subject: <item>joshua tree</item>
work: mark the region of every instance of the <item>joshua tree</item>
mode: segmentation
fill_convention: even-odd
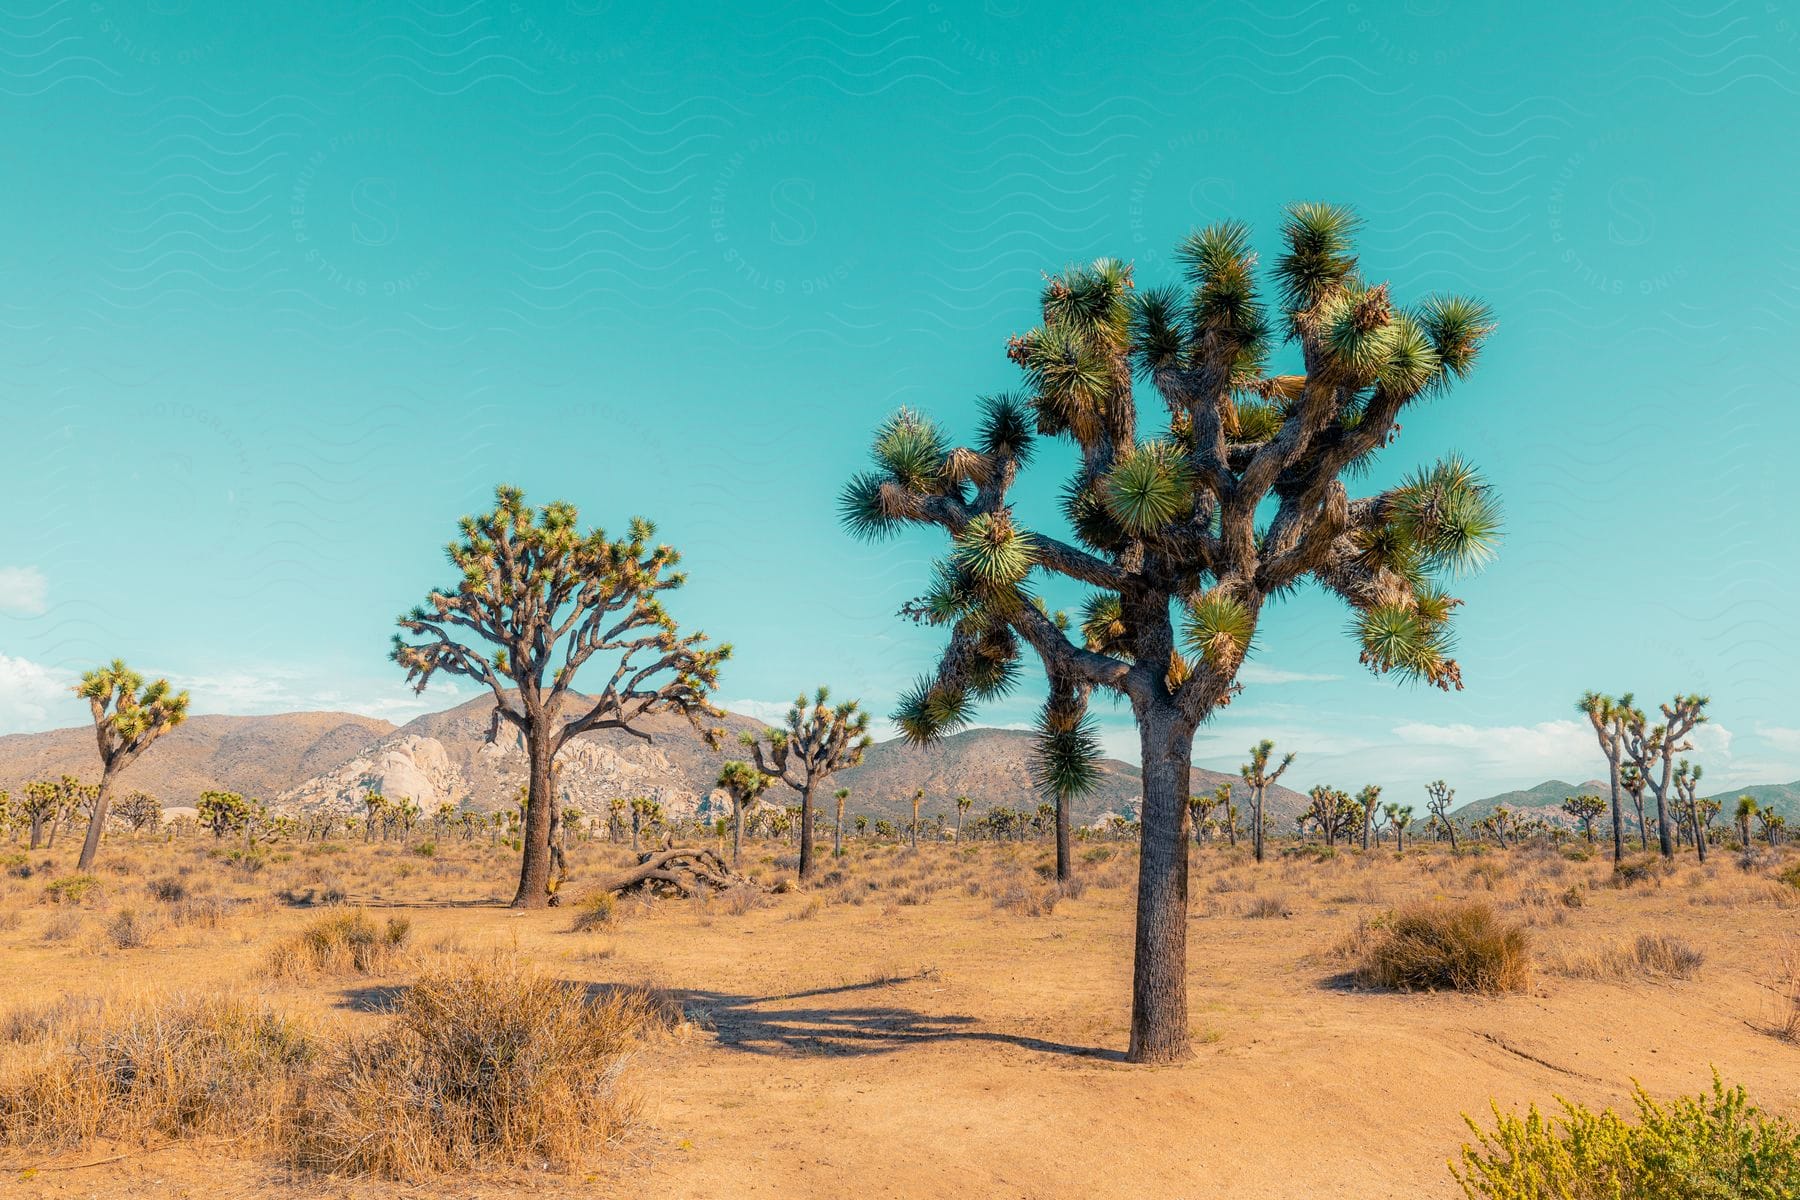
[[[1455,792],[1441,779],[1426,785],[1428,796],[1427,808],[1449,839],[1453,853],[1457,850],[1456,825],[1450,814]]]
[[[1577,821],[1585,833],[1588,844],[1593,845],[1595,840],[1594,836],[1593,821],[1607,810],[1607,802],[1600,797],[1585,793],[1577,796],[1566,797],[1561,807],[1564,812]]]
[[[1203,793],[1189,795],[1188,802],[1194,845],[1199,846],[1203,844],[1205,827],[1208,816],[1216,804],[1214,795]]]
[[[1699,861],[1704,864],[1707,854],[1707,834],[1711,816],[1717,813],[1717,802],[1705,801],[1697,796],[1697,789],[1704,769],[1684,758],[1679,762],[1672,780],[1676,795],[1679,815],[1685,822],[1694,842]],[[1702,810],[1710,803],[1712,812],[1703,814]]]
[[[134,790],[121,798],[114,811],[116,816],[127,828],[136,833],[153,830],[162,822],[162,803],[154,796],[141,790]]]
[[[1341,790],[1318,784],[1308,792],[1313,804],[1301,816],[1302,820],[1313,824],[1321,830],[1327,847],[1334,847],[1339,839],[1352,827],[1352,821],[1360,819],[1361,815],[1349,794]]]
[[[1704,710],[1710,699],[1706,697],[1691,693],[1659,706],[1664,721],[1647,728],[1647,718],[1641,710],[1631,709],[1625,714],[1624,746],[1638,777],[1640,804],[1642,787],[1646,785],[1655,797],[1660,854],[1665,858],[1672,858],[1674,849],[1668,802],[1676,755],[1693,748],[1685,738],[1698,725],[1707,720]]]
[[[88,827],[78,862],[78,870],[89,870],[97,854],[107,814],[110,793],[115,777],[141,755],[153,742],[186,720],[189,693],[174,692],[166,679],[158,679],[145,686],[142,676],[132,671],[118,658],[109,664],[86,673],[74,692],[89,701],[102,767],[102,775],[90,806]]]
[[[1441,297],[1407,311],[1361,274],[1350,242],[1357,222],[1346,209],[1310,203],[1290,208],[1275,277],[1281,309],[1264,311],[1247,227],[1229,222],[1194,233],[1179,249],[1190,287],[1135,291],[1130,266],[1109,259],[1050,278],[1042,292],[1043,325],[1011,340],[1007,355],[1023,369],[1030,396],[987,399],[975,448],[951,448],[931,421],[905,410],[886,421],[874,440],[876,470],[853,479],[843,496],[847,524],[871,537],[909,523],[941,526],[954,544],[931,589],[910,614],[950,629],[949,646],[935,673],[904,698],[895,717],[909,737],[927,741],[967,722],[973,702],[1009,688],[1023,637],[1044,664],[1052,689],[1100,687],[1130,701],[1140,736],[1143,786],[1130,1060],[1155,1063],[1186,1057],[1187,797],[1193,737],[1199,724],[1232,698],[1266,600],[1314,580],[1350,604],[1364,663],[1449,689],[1462,686],[1449,646],[1449,619],[1457,602],[1431,582],[1434,572],[1480,561],[1496,542],[1496,500],[1467,464],[1449,459],[1374,497],[1352,501],[1342,482],[1390,442],[1405,407],[1468,373],[1492,321],[1481,304]],[[1073,442],[1079,461],[1064,493],[1073,542],[1023,527],[1008,495],[1032,448],[1033,428]],[[1063,576],[1097,589],[1078,638],[1027,595],[1033,572]],[[1145,380],[1167,405],[1167,430],[1142,429],[1133,381]],[[1305,374],[1269,375],[1269,355],[1282,337],[1298,343]]]
[[[1624,780],[1625,733],[1629,714],[1634,713],[1632,693],[1627,693],[1616,700],[1610,696],[1590,691],[1583,695],[1577,706],[1578,710],[1588,717],[1603,755],[1608,763],[1609,795],[1613,835],[1613,853],[1615,869],[1622,861],[1624,853],[1623,815],[1620,798]],[[1641,791],[1633,797],[1638,801],[1641,827]]]
[[[770,777],[751,764],[743,761],[734,760],[724,763],[716,784],[726,791],[732,803],[731,823],[733,843],[732,864],[734,870],[740,867],[745,818],[772,781]],[[636,822],[634,809],[634,850],[636,846]],[[842,801],[841,797],[839,803],[841,812]]]
[[[1382,790],[1380,785],[1370,784],[1364,787],[1356,794],[1355,801],[1361,807],[1363,820],[1362,849],[1366,851],[1370,849],[1375,815],[1378,807],[1379,796]]]
[[[74,789],[80,786],[74,777],[64,775],[61,781],[40,780],[27,783],[18,802],[20,814],[29,826],[29,848],[35,850],[44,845],[46,831],[53,844],[55,830],[74,801]]]
[[[1779,845],[1786,826],[1786,818],[1776,812],[1772,805],[1765,805],[1758,808],[1754,814],[1761,827],[1766,844],[1771,848]]]
[[[1640,851],[1647,850],[1648,846],[1646,821],[1644,804],[1645,780],[1641,771],[1633,765],[1627,764],[1620,768],[1620,786],[1635,808],[1640,837]]]
[[[918,842],[919,811],[926,792],[921,788],[916,788],[911,799],[911,808],[912,812],[910,829],[910,833],[912,849],[916,851]]]
[[[840,787],[833,793],[836,803],[834,827],[834,845],[833,854],[834,858],[840,858],[844,855],[843,840],[846,801],[852,791],[848,788]]]
[[[1503,805],[1495,806],[1492,813],[1480,822],[1480,827],[1492,833],[1498,845],[1503,849],[1510,846],[1509,835],[1516,834],[1518,823],[1516,814]]]
[[[624,796],[613,796],[608,799],[608,841],[617,842],[623,833],[623,824],[628,802]]]
[[[865,815],[859,815],[854,818],[854,826],[859,836],[866,834],[869,826],[869,818]]]
[[[812,794],[838,771],[858,765],[874,739],[869,733],[870,717],[854,699],[830,707],[828,688],[820,686],[810,701],[805,695],[798,696],[787,713],[784,728],[769,731],[762,739],[748,732],[739,736],[744,745],[753,750],[757,769],[784,782],[801,796],[799,875],[805,881],[814,871]],[[766,759],[762,743],[769,745]]]
[[[965,816],[972,805],[972,799],[966,795],[960,795],[955,798],[956,822],[954,840],[959,845]]]
[[[1272,772],[1267,769],[1274,746],[1273,740],[1265,739],[1250,748],[1250,761],[1239,769],[1250,793],[1252,837],[1255,861],[1264,862],[1265,799],[1268,788],[1274,784],[1296,758],[1292,752],[1285,755],[1279,764]]]
[[[1739,797],[1734,813],[1734,819],[1740,834],[1741,849],[1747,853],[1751,843],[1751,820],[1757,816],[1759,809],[1758,803],[1752,795],[1744,794]]]
[[[716,745],[719,731],[701,726],[700,718],[723,716],[707,699],[730,646],[707,647],[704,634],[681,635],[661,603],[660,594],[682,585],[678,552],[665,545],[649,546],[655,527],[635,518],[625,539],[609,541],[601,529],[582,533],[576,506],[560,501],[534,511],[517,488],[501,486],[492,512],[464,519],[446,553],[462,577],[401,618],[392,656],[421,693],[440,670],[468,677],[490,687],[495,703],[489,737],[496,740],[503,720],[523,738],[530,767],[520,880],[513,907],[541,907],[549,904],[554,760],[575,737],[596,729],[619,729],[650,740],[633,722],[659,711],[679,712]],[[572,689],[582,667],[597,653],[613,666],[599,694],[584,697]]]
[[[197,807],[197,816],[200,823],[210,829],[216,839],[221,839],[228,833],[244,829],[251,822],[254,804],[239,793],[219,790],[209,790],[201,793]]]
[[[1397,853],[1404,853],[1404,836],[1414,819],[1414,809],[1410,806],[1400,806],[1390,804],[1387,809],[1390,823],[1395,832]]]

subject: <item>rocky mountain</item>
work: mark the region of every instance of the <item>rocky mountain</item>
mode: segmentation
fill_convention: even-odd
[[[1590,780],[1577,784],[1551,779],[1531,788],[1507,792],[1467,803],[1452,810],[1454,814],[1468,821],[1480,820],[1493,812],[1500,805],[1573,828],[1578,824],[1560,809],[1564,798],[1586,793],[1609,798],[1609,786],[1606,780]],[[1721,802],[1724,812],[1728,813],[1734,810],[1739,795],[1750,794],[1761,804],[1771,804],[1791,821],[1800,821],[1800,782],[1783,785],[1756,785],[1734,789],[1711,797]],[[1622,798],[1629,815],[1627,823],[1635,828],[1635,815],[1628,800]],[[1647,797],[1647,807],[1654,801]]]
[[[124,787],[148,791],[172,805],[191,804],[203,790],[231,790],[270,799],[299,781],[336,768],[396,728],[385,720],[342,712],[307,712],[262,716],[196,715],[162,738],[129,768]],[[92,780],[99,776],[99,762],[93,730],[89,726],[0,737],[0,789],[15,790],[30,780],[69,774]]]
[[[164,738],[132,766],[125,786],[150,791],[170,807],[192,805],[202,790],[231,790],[269,800],[277,809],[357,811],[365,789],[415,800],[427,813],[444,802],[489,811],[511,804],[528,773],[522,740],[507,726],[489,743],[491,700],[480,696],[452,709],[422,716],[397,729],[387,721],[343,713],[195,717]],[[830,785],[852,788],[851,812],[893,819],[909,816],[913,788],[926,788],[925,813],[952,812],[954,796],[968,794],[976,817],[994,807],[1033,808],[1038,802],[1028,768],[1032,734],[1015,730],[973,729],[926,748],[893,741],[873,745],[861,766],[841,773]],[[680,717],[660,714],[641,723],[650,740],[615,730],[585,734],[558,760],[574,804],[595,813],[614,795],[651,795],[673,814],[719,814],[727,807],[712,786],[723,761],[737,755],[736,734],[763,726],[751,717],[727,714],[725,742],[715,751]],[[17,788],[28,780],[67,773],[92,779],[99,768],[90,729],[78,728],[0,738],[0,788]],[[1077,823],[1093,823],[1108,814],[1136,817],[1139,801],[1138,768],[1117,760],[1103,761],[1100,788],[1075,807]],[[1269,820],[1279,829],[1307,804],[1299,793],[1276,786],[1269,795]],[[1197,791],[1232,782],[1238,804],[1248,803],[1241,779],[1195,768],[1192,785]],[[793,803],[793,792],[778,785],[767,796],[776,804]]]
[[[1451,813],[1467,822],[1480,821],[1500,806],[1572,828],[1578,823],[1560,809],[1565,798],[1585,793],[1608,797],[1610,788],[1605,780],[1590,780],[1577,784],[1552,779],[1529,788],[1501,793],[1454,807]]]
[[[922,786],[927,792],[921,813],[949,812],[954,820],[953,799],[966,794],[973,800],[972,817],[996,807],[1033,808],[1040,802],[1031,783],[1029,764],[1033,735],[1026,731],[980,728],[954,735],[930,746],[916,747],[899,740],[877,744],[869,750],[862,765],[839,774],[833,784],[853,789],[848,810],[893,819],[910,817],[912,792]],[[1100,787],[1076,804],[1073,815],[1077,824],[1091,824],[1108,813],[1136,818],[1141,797],[1138,767],[1110,758],[1102,762]],[[1299,793],[1278,785],[1268,791],[1266,817],[1270,828],[1285,829],[1310,802]],[[1190,786],[1196,793],[1228,782],[1234,786],[1234,800],[1248,812],[1247,790],[1239,777],[1193,767]]]

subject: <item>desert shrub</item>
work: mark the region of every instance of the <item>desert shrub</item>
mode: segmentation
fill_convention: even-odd
[[[243,1135],[274,1130],[287,1106],[285,1099],[311,1053],[311,1041],[299,1027],[268,1009],[227,995],[143,1000],[122,1012],[76,1017],[51,1029],[55,1036],[44,1055],[17,1065],[0,1083],[0,1129],[13,1144],[54,1147],[76,1145],[100,1136]]]
[[[759,888],[746,885],[737,885],[721,892],[721,901],[727,913],[734,916],[742,916],[763,903],[763,894]]]
[[[155,900],[165,903],[175,903],[185,900],[188,895],[188,888],[182,880],[174,877],[161,877],[147,882],[145,886],[147,892]]]
[[[1071,900],[1078,900],[1085,894],[1088,885],[1080,875],[1072,875],[1069,879],[1063,880],[1056,885],[1062,899]]]
[[[1044,887],[1032,885],[1022,881],[1015,881],[1005,885],[998,890],[995,897],[995,907],[1021,916],[1038,917],[1051,915],[1061,898],[1061,891],[1055,886]]]
[[[615,924],[618,918],[618,903],[613,893],[605,890],[598,890],[586,896],[578,907],[571,924],[571,932],[588,932],[608,928]]]
[[[808,900],[794,915],[794,920],[808,920],[816,918],[823,910],[824,902],[822,898],[816,895]]]
[[[1095,846],[1084,850],[1081,855],[1081,862],[1090,865],[1095,865],[1106,862],[1114,858],[1117,852],[1113,848],[1105,846]]]
[[[160,921],[134,908],[124,908],[114,913],[105,925],[105,936],[112,946],[120,950],[135,949],[147,946],[156,929],[160,927]]]
[[[1292,917],[1292,908],[1284,893],[1254,895],[1249,901],[1244,912],[1245,917],[1263,919]]]
[[[1443,989],[1493,994],[1523,990],[1530,982],[1529,936],[1523,927],[1502,923],[1486,902],[1418,903],[1392,912],[1370,923],[1354,975],[1364,985],[1402,990]]]
[[[57,942],[69,941],[78,935],[86,924],[82,911],[75,909],[66,909],[54,913],[46,923],[42,934],[44,941]]]
[[[1791,943],[1778,955],[1768,983],[1775,998],[1775,1016],[1773,1031],[1784,1040],[1800,1044],[1800,943]]]
[[[97,876],[86,873],[65,875],[49,882],[44,889],[44,900],[49,903],[63,905],[79,905],[98,900],[101,895],[101,881]]]
[[[369,1036],[352,1038],[331,1054],[327,1067],[308,1082],[300,1099],[293,1157],[301,1165],[336,1174],[359,1174],[419,1180],[451,1170],[498,1166],[575,1166],[608,1144],[633,1115],[633,1104],[619,1087],[627,1050],[636,1033],[667,1012],[644,992],[616,991],[594,999],[579,985],[559,982],[503,958],[431,968],[400,996],[392,1024]]]
[[[436,842],[426,841],[414,846],[411,852],[420,857],[431,858],[436,856],[437,852]]]
[[[1693,977],[1705,959],[1703,953],[1673,935],[1645,933],[1638,936],[1634,941],[1579,953],[1561,955],[1550,962],[1550,968],[1554,973],[1572,978],[1600,980],[1624,980],[1642,977],[1685,979]]]
[[[20,1006],[0,1017],[0,1043],[19,1044],[46,1038],[79,1018],[93,1015],[101,1009],[99,997],[66,993],[47,1003]]]
[[[220,927],[231,908],[231,903],[220,897],[209,895],[191,897],[170,905],[167,910],[168,921],[172,926],[211,929]]]
[[[1648,883],[1660,886],[1664,872],[1660,860],[1653,858],[1643,858],[1622,862],[1616,867],[1613,874],[1613,881],[1616,886],[1625,887]]]
[[[1777,873],[1775,877],[1778,881],[1800,890],[1800,861],[1796,861]]]
[[[265,969],[276,978],[303,978],[317,974],[369,974],[389,967],[410,936],[410,922],[404,918],[390,918],[381,926],[360,910],[325,917],[315,922],[299,934],[276,944],[270,950]]]
[[[1800,1193],[1800,1129],[1751,1105],[1742,1087],[1726,1088],[1715,1074],[1711,1091],[1660,1105],[1634,1086],[1635,1124],[1609,1109],[1598,1112],[1558,1099],[1561,1115],[1547,1118],[1533,1105],[1523,1118],[1494,1109],[1495,1129],[1489,1133],[1469,1119],[1477,1143],[1463,1147],[1460,1166],[1450,1168],[1470,1200],[1789,1200]]]
[[[1572,908],[1583,907],[1587,902],[1586,889],[1578,883],[1569,886],[1559,897],[1560,901],[1565,907]]]

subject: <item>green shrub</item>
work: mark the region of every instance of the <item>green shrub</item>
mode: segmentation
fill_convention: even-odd
[[[44,898],[50,903],[66,905],[79,905],[98,898],[101,888],[101,881],[97,876],[90,874],[71,874],[56,879],[47,884],[44,891]]]
[[[1496,1127],[1490,1134],[1468,1118],[1477,1142],[1462,1149],[1460,1169],[1452,1163],[1451,1171],[1470,1200],[1789,1200],[1800,1195],[1800,1130],[1778,1117],[1768,1117],[1749,1103],[1743,1087],[1726,1088],[1715,1074],[1711,1091],[1660,1105],[1634,1086],[1638,1122],[1632,1123],[1609,1109],[1598,1113],[1560,1099],[1561,1117],[1546,1117],[1533,1105],[1524,1118],[1494,1110]]]
[[[1777,874],[1776,880],[1800,890],[1800,861],[1796,861]]]
[[[1471,901],[1416,904],[1390,913],[1370,924],[1355,972],[1358,981],[1366,985],[1403,990],[1453,990],[1493,994],[1525,990],[1531,975],[1528,936],[1523,926],[1502,924],[1488,904]]]

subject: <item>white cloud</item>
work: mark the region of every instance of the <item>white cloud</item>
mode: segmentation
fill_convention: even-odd
[[[86,714],[71,690],[74,680],[34,662],[0,654],[0,733],[36,731],[74,724]]]
[[[1243,662],[1236,676],[1241,683],[1256,685],[1274,685],[1313,682],[1329,682],[1341,680],[1342,675],[1299,672],[1268,667],[1252,662]]]
[[[754,718],[768,724],[779,724],[784,722],[787,714],[794,704],[791,700],[777,701],[750,699],[736,699],[723,702],[721,707],[729,711]]]
[[[1756,735],[1784,754],[1800,755],[1800,729],[1764,724],[1759,722],[1753,727]]]
[[[48,610],[48,582],[42,571],[35,567],[10,567],[0,567],[0,613],[21,616],[36,616]]]
[[[1523,773],[1546,772],[1550,775],[1573,770],[1590,770],[1600,753],[1588,724],[1565,719],[1528,725],[1486,726],[1455,724],[1402,723],[1393,729],[1394,737],[1408,745],[1454,750],[1484,766],[1506,766]]]

